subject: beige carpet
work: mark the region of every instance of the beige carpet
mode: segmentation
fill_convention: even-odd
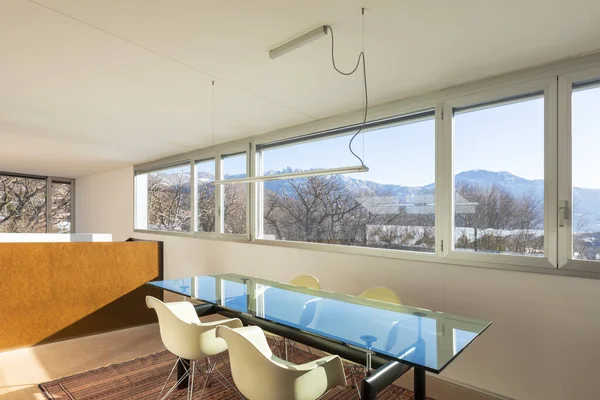
[[[89,400],[95,399],[110,400],[119,400],[156,399],[175,361],[175,356],[165,351],[133,360],[90,371],[45,383],[39,385],[41,391],[48,399]],[[217,382],[213,381],[211,385],[204,390],[203,399],[218,400],[233,400],[237,398],[234,394]],[[337,388],[324,395],[322,399],[333,400],[343,400],[358,399],[357,391],[350,386]],[[391,386],[378,397],[383,400],[409,400],[413,398],[413,393],[397,386]],[[290,358],[294,363],[301,364],[317,357],[299,349],[295,349]],[[194,384],[194,399],[199,399],[205,379],[197,373]],[[228,364],[219,362],[217,368],[231,383],[232,381]],[[184,399],[186,395],[186,390],[177,390],[169,398],[175,400]],[[171,387],[177,380],[174,373],[167,387]],[[228,363],[227,352],[223,359]],[[348,374],[348,384],[352,382]]]

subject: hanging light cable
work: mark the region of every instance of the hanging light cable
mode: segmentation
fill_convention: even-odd
[[[349,141],[348,146],[349,151],[355,158],[359,160],[360,165],[347,167],[322,169],[281,174],[269,175],[235,179],[223,180],[215,180],[213,183],[217,185],[228,184],[260,182],[260,181],[289,179],[321,175],[334,175],[338,174],[368,172],[369,168],[364,164],[364,133],[363,136],[363,157],[361,158],[354,150],[352,145],[356,137],[363,132],[367,122],[369,101],[368,94],[368,87],[364,46],[364,7],[361,10],[361,52],[359,53],[355,67],[351,71],[347,72],[343,71],[337,66],[335,58],[335,39],[333,27],[329,25],[324,25],[284,44],[270,51],[270,57],[275,58],[280,56],[299,47],[331,32],[331,60],[333,68],[340,74],[346,76],[350,76],[357,72],[360,66],[362,66],[363,78],[363,115],[362,122],[357,130],[352,136]]]

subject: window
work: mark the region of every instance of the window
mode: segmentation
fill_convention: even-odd
[[[72,228],[71,224],[72,202],[70,193],[73,184],[71,180],[57,181],[47,177],[34,177],[11,174],[0,174],[0,233],[70,233]]]
[[[71,213],[72,183],[56,182],[52,181],[51,198],[52,202],[51,211],[51,226],[49,231],[53,233],[66,233],[71,232]]]
[[[247,213],[248,183],[241,183],[239,184],[229,184],[223,185],[222,205],[223,215],[223,228],[222,232],[226,234],[233,234],[242,235],[247,233]],[[247,152],[233,154],[222,156],[222,179],[225,180],[247,177]]]
[[[215,217],[216,213],[215,206],[216,206],[215,185],[212,183],[215,179],[215,170],[216,164],[213,158],[208,160],[200,161],[196,162],[197,202],[197,225],[196,230],[200,232],[216,232],[216,221]]]
[[[545,113],[543,92],[505,101],[471,107],[454,109],[454,243],[454,250],[465,252],[477,252],[544,257],[544,229]]]
[[[600,174],[600,161],[598,157],[598,149],[600,149],[600,88],[597,82],[592,84],[575,85],[572,95],[572,126],[571,130],[572,152],[572,259],[600,261]]]
[[[268,181],[262,182],[262,238],[268,240],[283,240],[428,252],[435,250],[435,130],[434,111],[413,116],[400,118],[395,122],[372,128],[355,139],[353,149],[359,154],[365,154],[369,172],[355,174],[323,176]],[[260,145],[260,156],[264,175],[270,175],[355,165],[359,162],[348,150],[348,143],[355,129],[342,134],[297,142]]]
[[[136,228],[150,230],[174,232],[190,232],[191,222],[191,190],[190,181],[191,171],[190,164],[187,163],[145,173],[141,173],[136,176]]]
[[[363,158],[369,172],[321,176],[323,170],[359,165],[347,146],[357,127],[343,125],[327,131],[287,135],[287,129],[182,155],[175,166],[164,167],[155,162],[136,167],[136,228],[193,233],[198,237],[248,241],[264,244],[418,260],[436,260],[441,263],[471,265],[544,272],[577,276],[600,275],[600,162],[595,155],[600,147],[600,59],[593,58],[590,63],[566,62],[552,72],[549,66],[531,73],[516,73],[513,81],[504,77],[420,96],[415,100],[428,111],[402,115],[392,114],[394,107],[405,109],[409,101],[392,103],[369,114],[387,118],[367,122],[364,131],[355,138],[352,149]],[[69,230],[69,213],[55,211],[46,228],[42,209],[41,216],[18,221],[31,223],[25,229]],[[303,172],[302,177],[264,180],[259,177]],[[42,198],[29,205],[24,213],[31,216],[45,202]],[[214,184],[213,180],[231,180],[249,177],[246,183]],[[52,199],[52,210],[58,210],[60,201]],[[7,206],[1,206],[0,218],[5,217]],[[191,186],[190,174],[194,173],[195,186]],[[45,192],[43,179],[38,190]],[[64,221],[54,221],[60,213]],[[0,231],[7,227],[0,222]]]

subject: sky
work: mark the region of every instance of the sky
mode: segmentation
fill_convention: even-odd
[[[600,188],[600,161],[599,157],[600,153],[600,88],[595,88],[574,92],[572,102],[572,179],[574,187],[593,188]]]
[[[506,171],[527,179],[544,179],[544,102],[542,97],[488,108],[457,113],[454,117],[454,165],[455,173],[477,169],[493,171]],[[368,173],[352,174],[354,178],[389,184],[408,186],[424,186],[435,182],[435,125],[433,119],[358,134],[352,147],[370,169]],[[588,188],[600,188],[600,162],[597,157],[600,150],[600,87],[573,92],[573,186]],[[265,150],[263,154],[264,171],[281,170],[289,166],[293,169],[329,168],[358,165],[359,161],[348,150],[349,135],[291,146]],[[224,174],[238,175],[245,172],[246,159],[244,154],[224,158]]]
[[[508,171],[528,179],[543,179],[544,127],[543,99],[539,99],[476,111],[462,113],[455,116],[455,173],[475,169],[483,169],[493,171]],[[364,148],[365,164],[371,169],[368,173],[352,175],[356,178],[407,186],[423,186],[435,182],[435,128],[434,119],[364,133]],[[281,169],[287,166],[304,169],[314,167],[317,159],[319,167],[326,168],[360,164],[348,151],[348,137],[342,137],[313,143],[308,145],[275,149],[264,153],[264,171]],[[363,134],[358,134],[353,147],[360,157],[363,153]]]
[[[455,174],[465,171],[479,169],[494,171],[506,171],[527,179],[544,179],[544,102],[542,97],[483,109],[456,113],[454,120],[455,143],[454,148],[454,164]],[[433,119],[359,134],[352,147],[364,160],[370,171],[366,173],[352,174],[354,178],[407,186],[423,186],[435,182],[435,125]],[[600,88],[573,93],[573,182],[576,187],[600,188],[600,175],[593,172],[599,168],[596,155],[600,149]],[[265,150],[263,162],[265,171],[282,169],[288,166],[293,169],[328,168],[357,165],[361,163],[348,152],[349,137],[339,137],[296,146]]]

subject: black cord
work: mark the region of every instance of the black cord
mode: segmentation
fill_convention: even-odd
[[[335,70],[342,75],[349,76],[355,73],[358,69],[362,62],[364,89],[364,110],[363,121],[359,129],[352,137],[349,142],[349,150],[352,154],[355,157],[359,160],[362,166],[364,166],[363,159],[360,157],[353,151],[352,146],[353,142],[358,135],[362,132],[366,125],[368,108],[368,89],[365,57],[364,50],[360,52],[355,67],[349,72],[344,72],[337,67],[335,60],[335,52],[334,45],[335,41],[334,36],[334,30],[330,25],[326,25],[326,27],[331,33],[331,52],[332,64]]]

